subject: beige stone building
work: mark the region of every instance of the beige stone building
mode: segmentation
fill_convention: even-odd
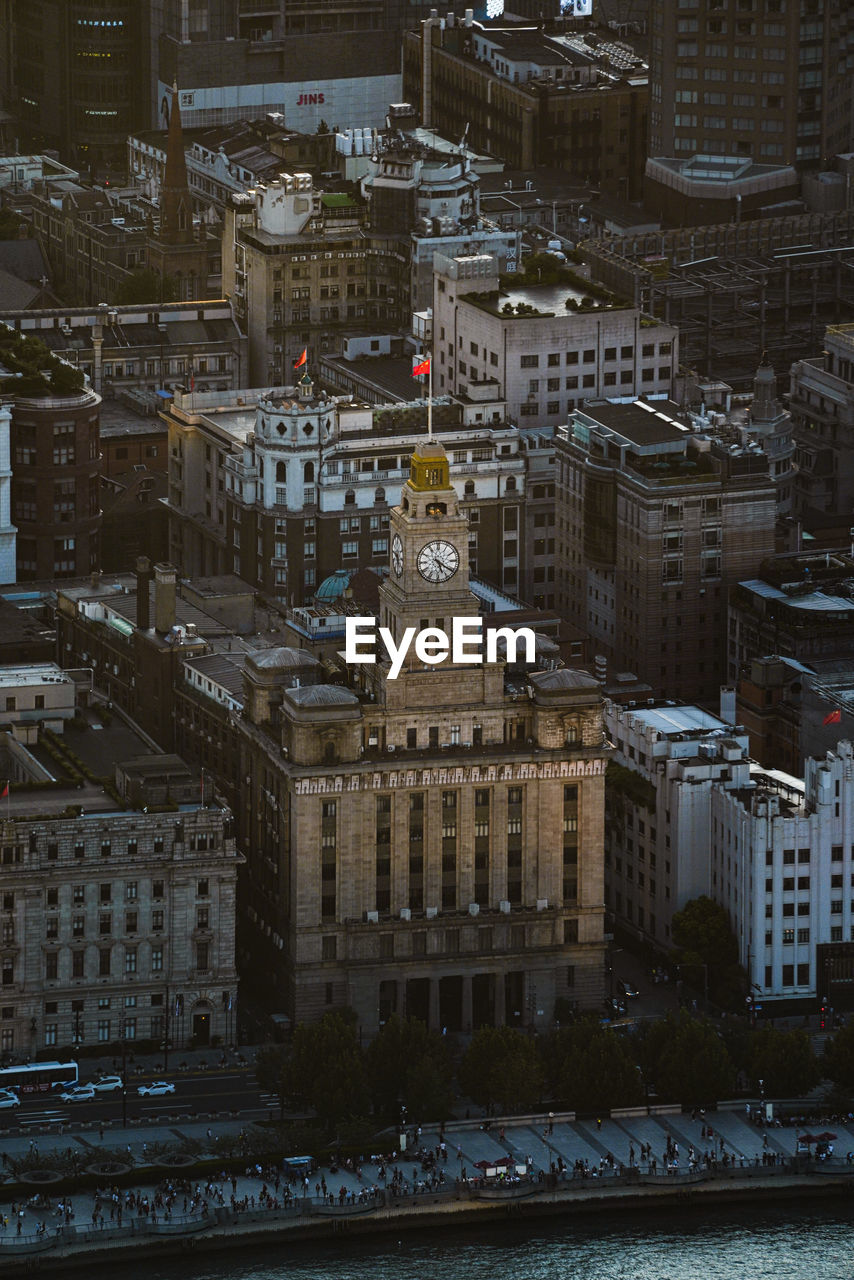
[[[0,775],[11,780],[10,796],[0,805],[0,910],[0,1053],[6,1058],[27,1059],[44,1049],[73,1054],[81,1047],[102,1046],[104,1053],[123,1040],[158,1048],[166,1032],[174,1050],[236,1040],[237,986],[234,949],[238,856],[230,811],[214,801],[208,784],[203,805],[201,779],[176,756],[152,753],[122,718],[102,727],[89,711],[87,728],[62,722],[46,707],[44,713],[61,732],[36,734],[28,716],[6,715],[6,733],[0,733]],[[105,762],[117,756],[125,762],[110,769]]]
[[[550,1026],[557,998],[595,1008],[603,995],[603,847],[605,747],[599,689],[589,675],[545,661],[495,661],[469,665],[447,658],[434,666],[410,656],[395,680],[381,645],[375,661],[348,665],[350,686],[323,684],[282,688],[274,669],[255,668],[247,675],[241,750],[245,800],[240,841],[247,850],[247,955],[279,1005],[297,1021],[317,1019],[329,1008],[349,1005],[356,1011],[363,1034],[370,1037],[392,1013],[420,1017],[431,1026],[466,1031],[481,1025]],[[469,588],[468,525],[449,477],[449,462],[441,444],[424,439],[412,456],[409,477],[390,516],[390,573],[381,590],[377,622],[400,640],[406,627],[452,629],[452,618],[477,618],[477,602]]]

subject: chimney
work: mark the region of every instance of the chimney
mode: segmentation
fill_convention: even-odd
[[[174,566],[167,563],[159,563],[154,566],[155,590],[155,631],[162,635],[168,633],[175,624],[176,618],[176,586],[177,572]]]
[[[151,626],[150,611],[150,584],[152,577],[151,563],[148,557],[141,556],[136,559],[137,607],[137,627],[141,630],[149,630]]]

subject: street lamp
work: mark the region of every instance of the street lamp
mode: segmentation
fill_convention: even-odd
[[[121,1070],[122,1088],[122,1125],[123,1129],[127,1129],[127,1091],[126,1068],[126,1025],[123,1019],[120,1025],[121,1035],[121,1050],[122,1066]]]

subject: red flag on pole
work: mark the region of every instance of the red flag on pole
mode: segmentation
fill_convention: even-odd
[[[4,784],[2,791],[0,794],[0,799],[7,798],[9,797],[9,784],[8,779]]]
[[[194,373],[191,373],[190,382],[190,389],[191,393],[194,392],[195,384],[195,380]]]
[[[412,373],[413,377],[428,375],[430,370],[430,360],[429,357],[413,366]]]
[[[842,714],[840,709],[834,709],[825,716],[823,720],[823,725],[826,726],[840,723],[842,718]]]
[[[298,369],[303,366],[307,363],[307,347],[302,353],[298,360],[294,364],[294,369]]]

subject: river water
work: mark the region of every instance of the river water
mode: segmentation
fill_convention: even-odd
[[[668,1213],[599,1213],[567,1225],[553,1219],[510,1227],[494,1226],[404,1234],[399,1240],[387,1235],[341,1240],[327,1246],[320,1242],[228,1251],[214,1258],[184,1256],[121,1267],[122,1280],[315,1280],[854,1280],[854,1205],[841,1200],[824,1209],[791,1205],[676,1209]]]

